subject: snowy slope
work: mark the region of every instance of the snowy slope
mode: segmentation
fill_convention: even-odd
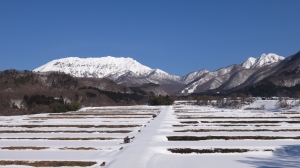
[[[249,57],[245,62],[241,64],[241,66],[247,69],[249,69],[253,67],[257,60],[257,59],[253,57]]]
[[[40,67],[33,70],[33,71],[38,72],[56,71],[63,72],[70,74],[77,77],[93,77],[102,78],[107,76],[107,75],[119,73],[117,74],[123,74],[130,71],[138,75],[145,75],[151,73],[152,69],[139,63],[131,58],[118,58],[107,56],[108,57],[94,58],[82,58],[74,57],[64,58],[52,61]]]
[[[186,86],[181,92],[182,94],[189,93],[199,92],[205,91],[211,89],[215,89],[219,87],[230,78],[231,75],[235,72],[241,69],[241,66],[237,65],[232,65],[227,67],[219,69],[220,70],[209,72],[203,73],[201,77],[195,80],[192,80],[192,82],[186,85]]]
[[[271,64],[277,62],[284,60],[284,57],[278,55],[273,53],[266,54],[264,53],[258,58],[257,59],[252,57],[248,58],[246,61],[241,64],[242,67],[246,69],[250,69],[263,67]]]
[[[188,94],[197,92],[201,92],[213,89],[221,88],[226,90],[234,88],[242,84],[248,80],[260,68],[272,65],[279,62],[285,58],[272,53],[267,54],[262,54],[258,59],[251,57],[246,60],[246,61],[239,65],[233,65],[220,69],[216,71],[208,72],[210,71],[203,71],[203,70],[188,74],[188,75],[182,78],[184,82],[189,81],[189,83],[184,83],[187,84],[184,89],[182,89],[181,94]],[[269,74],[265,74],[266,77]],[[248,83],[251,84],[253,83]]]
[[[199,78],[205,74],[209,72],[210,71],[204,70],[200,70],[198,71],[192,72],[181,78],[181,82],[185,84],[188,84],[198,78]]]
[[[71,75],[77,77],[83,77],[104,78],[108,78],[119,83],[127,83],[136,84],[147,83],[152,82],[158,84],[164,84],[164,82],[169,83],[173,81],[179,81],[180,77],[169,74],[161,70],[157,69],[152,69],[146,66],[141,64],[135,60],[131,58],[126,58],[122,57],[118,58],[110,56],[105,57],[97,58],[82,58],[74,57],[64,58],[52,61],[40,67],[33,70],[33,71],[38,72],[45,72],[52,71],[63,72]],[[130,80],[125,79],[129,78]]]

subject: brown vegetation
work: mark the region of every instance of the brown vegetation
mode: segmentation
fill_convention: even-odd
[[[13,146],[9,147],[1,147],[1,149],[10,150],[29,150],[27,149],[32,150],[38,150],[49,149],[49,147],[42,147],[28,146]]]
[[[221,116],[215,117],[203,117],[199,116],[195,117],[191,116],[179,116],[178,119],[279,119],[294,118],[300,118],[300,117],[294,116],[296,117],[219,117]]]
[[[75,116],[92,116],[96,117],[99,116],[114,115],[129,115],[127,116],[134,115],[138,116],[142,115],[151,116],[155,114],[156,113],[125,113],[127,112],[121,113],[112,113],[114,112],[106,113],[108,112],[104,113],[99,113],[101,112],[93,113],[79,113],[75,112],[77,113],[71,113],[55,114],[48,114],[49,116],[53,116],[57,117],[61,116],[65,117],[64,116],[68,117]]]
[[[61,137],[58,137],[54,138],[0,138],[1,139],[16,139],[21,140],[25,139],[34,140],[109,140],[122,139],[120,138],[103,137],[97,137],[81,138],[77,138]]]
[[[139,127],[143,125],[0,125],[0,127],[9,127],[9,128],[13,127],[17,127],[32,128],[50,127],[55,127],[53,128],[62,127],[68,127],[85,128],[126,128]]]
[[[0,165],[4,165],[2,166],[9,165],[20,165],[25,166],[42,167],[60,167],[67,166],[72,167],[77,166],[84,167],[88,167],[96,164],[98,162],[84,161],[28,161],[14,160],[16,161],[8,160],[0,160]]]
[[[0,130],[0,134],[3,133],[129,133],[133,131],[129,130],[109,130],[93,131],[86,131],[82,130],[82,131],[64,130],[54,130],[48,131],[32,130]]]
[[[153,96],[153,92],[163,90],[162,86],[143,86],[131,88],[120,85],[108,79],[76,78],[64,73],[57,72],[41,73],[37,73],[29,71],[6,70],[4,71],[0,71],[0,90],[1,94],[0,101],[0,115],[20,115],[27,114],[46,113],[57,112],[76,111],[81,104],[86,107],[116,105],[134,105],[147,103],[148,99]],[[139,108],[133,108],[134,110]]]
[[[300,123],[300,121],[294,121],[288,120],[288,121],[286,120],[278,121],[262,120],[247,120],[249,121],[242,120],[238,121],[234,120],[235,121],[199,121],[202,123],[280,123],[284,122],[289,123]]]
[[[78,117],[70,116],[68,117],[66,116],[62,117],[30,117],[29,119],[39,120],[42,119],[40,120],[55,119],[80,119],[95,118],[150,118],[153,116],[100,116],[96,117],[82,116],[83,117],[79,116],[81,117],[77,116]]]
[[[300,114],[300,112],[283,112],[280,114]]]
[[[192,126],[198,126],[196,125],[189,125],[184,124],[180,125],[171,125],[174,127],[179,127]]]
[[[214,126],[220,126],[227,127],[240,126],[248,126],[250,125],[240,124],[231,124],[223,125],[225,124],[222,124],[218,125],[211,125]],[[281,126],[279,125],[274,125],[266,124],[263,124],[259,125],[252,125],[257,127],[264,126]]]
[[[232,148],[220,148],[204,149],[199,149],[183,148],[170,148],[167,150],[173,153],[179,153],[183,154],[192,153],[196,153],[200,154],[207,153],[243,153],[251,151],[260,151],[257,149],[248,149]],[[264,149],[261,151],[274,151],[271,149]]]
[[[58,148],[61,150],[98,150],[98,149],[91,147],[75,147],[77,148],[73,147],[75,148],[67,147],[63,147],[65,148]]]
[[[187,129],[185,130],[174,130],[174,132],[300,132],[300,129]]]
[[[200,122],[196,121],[182,121],[179,123],[188,124],[196,124]]]
[[[169,142],[170,141],[193,141],[210,140],[241,140],[245,139],[262,140],[268,140],[285,139],[300,139],[300,136],[291,137],[277,136],[199,136],[167,136]]]

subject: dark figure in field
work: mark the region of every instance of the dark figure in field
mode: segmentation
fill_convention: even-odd
[[[130,143],[130,139],[127,135],[124,139],[124,143]]]

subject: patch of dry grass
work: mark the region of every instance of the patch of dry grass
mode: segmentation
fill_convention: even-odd
[[[95,117],[99,116],[114,115],[118,115],[122,116],[126,115],[130,116],[131,115],[137,115],[135,116],[143,115],[152,116],[153,114],[157,114],[155,113],[66,113],[62,114],[49,114],[49,116],[59,117],[60,116],[64,116],[62,117],[67,116],[67,117],[74,116],[95,116]]]
[[[256,127],[267,126],[265,127],[276,126],[281,126],[279,125],[272,125],[264,124],[262,125],[253,125]]]
[[[286,139],[300,139],[300,136],[291,137],[277,136],[167,136],[169,142],[170,141],[193,141],[210,140],[242,140],[246,139],[259,140],[269,140]]]
[[[212,126],[220,126],[227,127],[242,126],[248,126],[250,125],[240,124],[225,124],[227,125],[223,124],[219,124],[221,125],[209,125]],[[254,125],[252,125],[257,127],[266,126],[266,127],[273,126],[281,126],[279,125],[265,124],[256,125],[258,124]]]
[[[10,128],[15,127],[34,128],[35,128],[52,127],[50,128],[55,127],[53,128],[61,127],[68,127],[85,128],[129,128],[136,127],[140,127],[143,125],[0,125],[0,127],[6,127]]]
[[[1,139],[19,140],[25,140],[23,139],[34,140],[109,140],[124,139],[122,138],[118,138],[102,137],[98,137],[82,138],[76,138],[62,137],[59,137],[55,138],[0,138]]]
[[[215,116],[202,116],[204,117],[200,116],[195,117],[191,116],[180,116],[176,118],[181,119],[279,119],[294,118],[300,118],[300,117],[276,117],[278,116],[272,117],[231,117]]]
[[[42,147],[28,146],[11,146],[9,147],[1,147],[1,149],[10,150],[40,150],[49,149],[49,147]]]
[[[236,121],[232,121],[228,120],[230,121],[199,121],[202,123],[251,123],[249,124],[255,123],[253,124],[258,123],[280,123],[284,122],[289,123],[300,123],[300,121],[294,121],[288,120],[290,121],[284,120],[278,121],[262,120],[244,120]]]
[[[77,148],[73,147],[75,148],[67,147],[63,147],[65,148],[58,148],[61,150],[98,150],[98,149],[91,147],[75,147]]]
[[[28,161],[14,160],[16,161],[8,160],[0,160],[0,165],[4,165],[2,166],[9,165],[20,165],[24,166],[41,167],[60,167],[67,166],[72,167],[76,166],[83,167],[88,167],[97,164],[97,162],[85,161]]]
[[[185,130],[174,130],[174,132],[300,132],[300,129],[187,129]]]
[[[300,112],[296,112],[295,110],[295,112],[291,111],[292,112],[283,112],[280,114],[300,114]]]
[[[153,116],[104,116],[98,117],[100,116],[95,117],[83,116],[68,116],[70,117],[64,116],[66,117],[31,117],[28,119],[33,120],[41,120],[56,119],[84,119],[99,118],[150,118]]]
[[[250,149],[232,148],[220,148],[204,149],[200,149],[182,148],[170,148],[167,150],[173,153],[179,153],[183,154],[194,153],[200,154],[207,153],[243,153],[253,151],[275,151],[272,149],[264,149],[260,150],[256,149]]]
[[[198,124],[200,122],[196,121],[182,121],[179,123],[188,124]]]
[[[198,126],[196,125],[190,125],[183,124],[179,125],[171,125],[174,127],[180,127],[193,126]]]
[[[129,130],[110,130],[94,131],[82,131],[84,130],[80,131],[66,130],[52,130],[48,131],[32,130],[0,130],[0,134],[3,133],[129,133],[133,131]]]

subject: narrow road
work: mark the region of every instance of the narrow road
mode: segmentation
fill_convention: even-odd
[[[163,124],[169,117],[172,112],[172,106],[165,106],[161,111],[159,115],[154,119],[149,122],[146,126],[141,128],[141,132],[137,134],[131,143],[127,144],[124,147],[118,154],[114,155],[115,158],[109,163],[104,167],[115,168],[129,167],[132,168],[146,168],[148,160],[152,157],[155,153],[154,147],[157,142],[157,141],[161,141],[155,136],[159,135],[159,130],[163,125]]]

